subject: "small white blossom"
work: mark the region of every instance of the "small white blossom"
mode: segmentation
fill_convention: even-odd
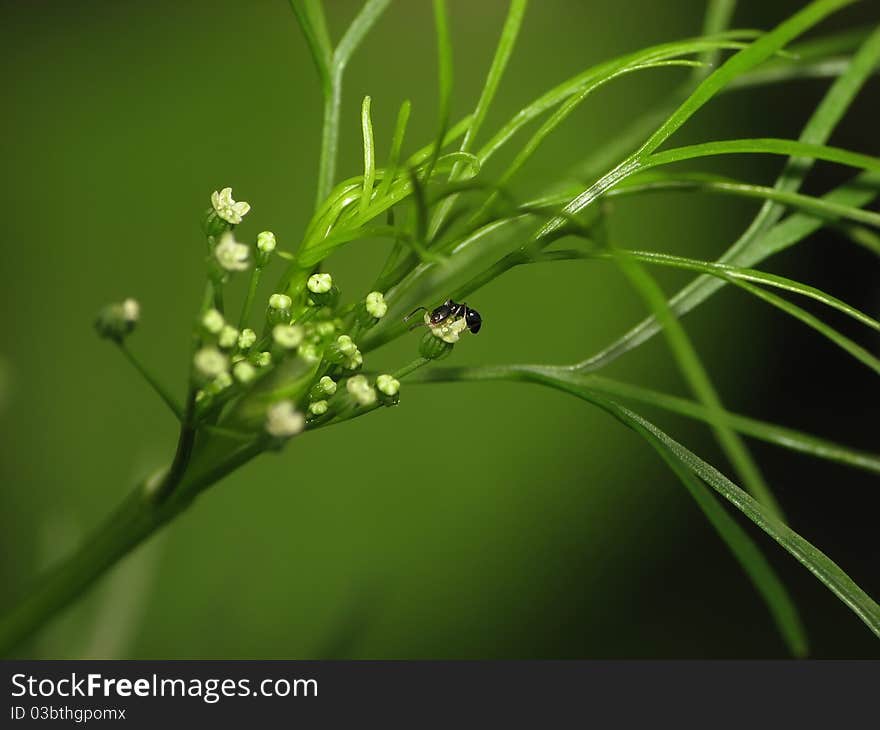
[[[328,395],[332,396],[336,392],[337,388],[337,383],[333,379],[328,376],[322,376],[318,382],[318,385],[322,392]]]
[[[467,324],[465,318],[448,319],[438,324],[432,324],[430,320],[430,315],[426,312],[424,320],[426,324],[435,336],[448,343],[453,344],[459,341],[461,335],[467,328]]]
[[[277,324],[272,331],[272,335],[274,342],[284,349],[292,349],[297,347],[302,343],[304,336],[304,331],[302,327],[298,325],[291,325]]]
[[[369,383],[366,377],[362,375],[357,375],[348,379],[346,383],[346,387],[348,391],[360,405],[365,406],[373,405],[377,399],[377,395],[375,390]]]
[[[220,350],[212,346],[207,346],[197,351],[194,356],[193,363],[196,372],[205,379],[213,379],[228,369],[228,359]]]
[[[269,307],[278,310],[289,310],[292,305],[292,301],[290,297],[284,294],[277,293],[271,295],[269,299]]]
[[[218,343],[222,349],[231,349],[237,344],[239,337],[239,331],[234,327],[230,325],[225,325],[221,330],[218,337]]]
[[[328,411],[329,405],[327,400],[321,400],[313,402],[309,405],[309,412],[313,415],[319,416],[324,414]]]
[[[201,323],[205,330],[211,334],[215,335],[219,334],[225,325],[225,320],[222,314],[217,309],[211,308],[206,311],[202,317]]]
[[[376,319],[380,319],[386,314],[388,307],[381,292],[375,291],[369,293],[365,300],[365,307],[368,313]]]
[[[244,384],[251,382],[256,377],[257,371],[255,367],[250,363],[244,360],[236,363],[233,367],[233,374],[236,380]]]
[[[231,187],[227,187],[219,191],[213,191],[211,198],[212,206],[219,217],[231,224],[236,225],[240,223],[242,219],[249,211],[251,207],[247,202],[237,202],[232,199],[232,191]]]
[[[340,335],[336,341],[336,346],[341,354],[349,358],[355,355],[358,351],[358,348],[349,335]]]
[[[390,374],[380,374],[376,380],[376,386],[379,390],[379,391],[388,396],[393,396],[398,394],[400,387],[400,382]]]
[[[247,350],[255,344],[257,337],[255,331],[249,328],[244,328],[240,334],[238,340],[238,347],[242,350]]]
[[[276,238],[274,233],[270,231],[264,231],[258,234],[256,246],[258,250],[264,253],[271,253],[276,247]]]
[[[312,275],[308,280],[307,285],[309,291],[315,294],[321,294],[329,292],[332,287],[332,276],[328,273],[320,273]]]
[[[224,270],[232,272],[243,271],[247,269],[249,265],[250,248],[247,245],[237,242],[231,232],[227,231],[222,236],[220,242],[215,246],[214,253],[216,258],[220,265]]]
[[[306,424],[304,415],[296,411],[292,402],[285,400],[272,405],[267,409],[265,426],[265,430],[272,436],[279,438],[288,438],[299,434],[304,428]]]
[[[138,322],[140,315],[140,305],[138,301],[132,298],[127,298],[122,303],[122,314],[125,321],[131,324]]]

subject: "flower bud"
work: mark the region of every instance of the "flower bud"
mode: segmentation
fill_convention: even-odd
[[[105,306],[97,315],[94,325],[99,337],[110,339],[118,343],[122,342],[125,337],[133,331],[139,319],[140,313],[140,304],[135,300],[129,298],[120,303],[116,303]]]
[[[243,351],[247,351],[256,343],[257,337],[255,331],[249,328],[245,328],[241,332],[238,339],[238,348]]]
[[[322,356],[322,352],[320,348],[313,343],[304,343],[298,348],[298,357],[310,365],[321,360]]]
[[[243,384],[247,384],[253,381],[257,375],[257,370],[251,363],[245,360],[243,360],[234,364],[233,369],[233,375],[237,381]]]
[[[454,346],[452,343],[449,343],[436,336],[430,330],[424,334],[419,346],[419,353],[423,358],[431,360],[438,360],[447,357],[451,352]]]
[[[231,386],[233,382],[231,375],[226,370],[218,374],[212,381],[205,386],[204,390],[207,394],[212,396],[220,393]]]
[[[258,234],[256,243],[257,253],[257,266],[261,268],[265,267],[269,262],[272,253],[275,249],[277,244],[275,234],[270,231],[264,231]]]
[[[377,319],[384,317],[387,312],[388,307],[381,292],[374,291],[369,293],[365,299],[365,308],[368,314]]]
[[[379,392],[382,403],[389,406],[396,405],[399,403],[399,398],[400,382],[390,374],[380,374],[376,380],[376,387]]]
[[[325,294],[329,292],[333,286],[332,277],[329,273],[318,273],[311,275],[307,282],[307,289],[313,294]]]
[[[377,399],[377,395],[375,389],[370,385],[365,375],[357,375],[350,378],[346,381],[346,389],[360,405],[365,406],[373,405]]]
[[[201,319],[201,327],[209,334],[215,336],[219,335],[226,323],[224,317],[217,309],[211,308],[204,313]]]
[[[213,346],[208,346],[202,348],[195,353],[193,360],[194,371],[197,378],[200,382],[208,382],[213,380],[221,374],[227,371],[228,365],[228,359],[220,350]]]
[[[357,351],[349,358],[343,363],[344,367],[349,370],[356,370],[360,368],[363,364],[363,356],[361,352]]]
[[[274,343],[284,350],[291,350],[297,347],[302,343],[304,336],[304,331],[302,327],[298,325],[293,325],[277,324],[272,331],[272,336]]]
[[[267,351],[253,353],[250,357],[250,362],[258,368],[264,368],[270,366],[272,363],[272,358],[271,353]]]
[[[328,376],[323,376],[317,383],[313,385],[309,393],[310,398],[313,400],[317,400],[334,395],[337,390],[337,383]]]
[[[271,295],[269,299],[269,306],[267,312],[267,320],[270,325],[290,323],[292,302],[290,297],[284,294],[277,293]]]
[[[309,411],[311,415],[316,416],[320,416],[326,414],[329,408],[328,400],[320,400],[312,402],[309,406]]]
[[[333,344],[328,347],[325,356],[327,360],[336,364],[343,364],[348,362],[360,354],[357,346],[349,335],[340,335]]]
[[[221,330],[218,337],[218,343],[221,348],[226,349],[231,349],[236,346],[239,338],[239,331],[234,327],[230,325],[225,325]]]
[[[271,405],[266,412],[265,430],[271,436],[281,439],[289,438],[298,434],[306,427],[305,417],[294,408],[294,404],[289,399]]]

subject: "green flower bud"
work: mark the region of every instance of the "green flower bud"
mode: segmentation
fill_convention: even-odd
[[[370,385],[365,375],[357,375],[350,378],[346,381],[346,389],[361,406],[369,406],[375,404],[377,397],[375,389]]]
[[[337,390],[337,383],[333,379],[328,376],[323,376],[310,390],[309,395],[312,400],[317,400],[334,395]]]
[[[346,360],[343,364],[344,367],[349,370],[356,370],[360,368],[363,364],[363,356],[361,352],[357,351],[356,353]]]
[[[224,317],[217,309],[211,308],[204,313],[201,319],[201,324],[204,330],[209,334],[215,336],[219,335],[226,323]]]
[[[251,328],[244,328],[240,334],[238,340],[238,348],[244,351],[248,350],[256,343],[257,337],[256,333]]]
[[[257,235],[257,249],[261,252],[266,253],[270,253],[276,249],[276,238],[274,233],[270,231],[263,231]]]
[[[205,392],[211,395],[216,395],[231,386],[233,382],[231,375],[227,371],[223,371],[216,376],[212,381],[205,386]]]
[[[194,371],[197,378],[200,382],[208,382],[213,380],[228,369],[228,359],[220,350],[213,346],[208,346],[202,348],[195,353],[193,360]]]
[[[312,402],[309,406],[309,411],[311,415],[317,416],[324,415],[329,410],[329,405],[327,400],[320,400]]]
[[[236,362],[233,367],[233,374],[236,380],[243,384],[247,384],[253,381],[257,375],[257,370],[251,363],[243,359],[242,361]]]
[[[376,386],[380,392],[387,396],[396,396],[399,392],[400,386],[400,382],[390,374],[380,374],[376,380]]]
[[[424,334],[419,346],[419,353],[423,358],[431,360],[438,360],[446,357],[452,352],[454,345],[443,340],[436,336],[430,331]]]
[[[226,349],[231,349],[237,345],[240,333],[236,328],[230,325],[225,325],[221,330],[218,337],[218,343],[221,348]]]
[[[312,364],[321,360],[322,356],[322,352],[320,348],[313,343],[303,343],[298,350],[298,356],[307,363]]]
[[[304,336],[304,331],[302,327],[298,325],[292,325],[278,324],[273,328],[272,333],[273,341],[281,348],[285,350],[290,350],[296,348],[302,343]]]
[[[140,317],[140,305],[136,300],[129,298],[120,303],[116,303],[105,306],[97,315],[94,325],[99,337],[110,339],[116,342],[121,343],[125,337],[133,331]]]
[[[332,276],[328,273],[318,273],[313,275],[308,279],[307,286],[308,290],[313,294],[324,294],[329,293],[333,285]]]
[[[337,329],[335,324],[331,321],[326,320],[317,323],[315,326],[315,334],[322,339],[327,339],[333,336]]]
[[[272,363],[272,358],[271,353],[267,351],[253,353],[250,357],[250,362],[257,367],[262,368],[269,367]]]
[[[269,299],[269,306],[267,312],[267,320],[270,325],[290,323],[292,302],[290,297],[284,294],[275,293],[271,295]]]
[[[304,429],[306,424],[304,415],[295,410],[294,405],[291,401],[285,400],[271,405],[267,410],[266,414],[265,429],[269,435],[281,439],[289,438],[298,434]]]
[[[360,354],[357,346],[349,335],[340,335],[333,344],[330,345],[325,355],[328,361],[338,364],[344,364],[351,360]]]
[[[387,312],[388,307],[381,292],[374,291],[369,293],[365,299],[365,308],[368,314],[377,319],[384,317]]]

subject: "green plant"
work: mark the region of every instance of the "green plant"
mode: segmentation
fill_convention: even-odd
[[[234,469],[298,433],[331,426],[398,402],[400,383],[503,379],[533,382],[569,392],[600,407],[643,437],[664,459],[694,497],[760,590],[795,655],[806,653],[806,642],[794,605],[756,545],[714,497],[713,488],[796,557],[878,634],[880,610],[834,563],[789,528],[741,437],[746,435],[877,473],[880,458],[726,411],[678,318],[729,282],[800,320],[875,371],[879,361],[866,349],[773,290],[810,297],[876,330],[875,319],[812,287],[750,268],[825,225],[843,226],[856,242],[877,249],[878,215],[865,208],[877,195],[880,160],[825,145],[832,131],[879,62],[879,32],[848,33],[796,44],[798,37],[850,1],[817,0],[769,33],[725,30],[734,3],[710,2],[704,36],[645,49],[587,69],[533,101],[479,147],[478,141],[523,20],[526,2],[513,0],[484,88],[472,114],[454,124],[449,116],[453,69],[444,3],[434,2],[437,31],[439,106],[436,139],[407,157],[402,157],[410,105],[402,105],[385,166],[377,167],[369,96],[362,105],[364,174],[338,183],[335,176],[343,72],[358,46],[389,2],[369,0],[334,49],[319,1],[292,2],[314,58],[324,93],[324,120],[315,212],[295,253],[278,251],[272,234],[264,231],[253,245],[237,242],[234,229],[249,206],[232,201],[230,189],[217,192],[205,217],[208,265],[205,297],[193,331],[192,380],[185,403],[179,404],[130,350],[127,339],[140,313],[132,301],[110,306],[99,315],[98,328],[139,368],[181,422],[179,444],[170,468],[140,486],[82,549],[39,584],[0,622],[0,647],[5,649],[38,627],[129,550],[190,505],[198,494]],[[647,304],[652,316],[603,351],[576,364],[471,368],[423,367],[451,352],[461,328],[459,320],[425,333],[419,357],[392,373],[371,374],[363,360],[369,352],[407,332],[403,317],[417,305],[465,296],[514,266],[588,258],[618,266]],[[663,188],[759,198],[766,201],[751,226],[717,263],[619,248],[607,235],[605,201],[620,195],[644,195]],[[608,148],[611,158],[588,161],[569,176],[549,181],[546,195],[530,201],[516,201],[507,187],[545,139],[599,87],[629,73],[680,68],[690,73],[673,104],[640,117]],[[804,75],[831,75],[835,79],[798,140],[744,139],[660,149],[689,118],[717,94],[751,85],[773,83]],[[696,400],[692,402],[601,378],[593,373],[661,331]],[[746,492],[618,401],[648,402],[709,423]],[[392,240],[392,249],[369,292],[346,304],[321,263],[341,247],[376,236]],[[763,187],[711,175],[668,171],[671,164],[728,154],[772,154],[789,158],[775,186]],[[821,199],[798,192],[813,160],[826,160],[864,171]],[[675,267],[700,274],[693,284],[668,301],[644,266]],[[259,326],[253,328],[256,291],[264,271],[278,256],[285,267]],[[544,120],[522,144],[504,171],[490,181],[480,172],[487,161],[541,116]],[[248,269],[250,282],[241,310],[233,314],[224,297],[226,279]],[[563,237],[576,241],[578,248],[554,247]],[[713,71],[721,53],[733,54]]]

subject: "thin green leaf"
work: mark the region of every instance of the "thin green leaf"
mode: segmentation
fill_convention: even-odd
[[[690,118],[695,113],[733,80],[761,63],[830,14],[849,4],[855,0],[815,0],[803,9],[734,55],[700,84],[696,89],[638,150],[572,200],[565,208],[565,213],[575,215],[606,191],[640,168],[639,162],[648,157]],[[564,224],[564,219],[558,218],[543,225],[535,234],[535,238],[546,237]]]
[[[330,70],[332,54],[332,46],[330,41],[322,4],[320,0],[290,0],[290,3],[307,43],[311,55],[317,69],[322,88],[325,94],[329,93],[330,85]]]
[[[370,107],[371,103],[371,96],[365,96],[362,105],[362,112],[361,116],[362,124],[364,164],[364,176],[363,189],[359,205],[359,213],[362,218],[369,207],[372,196],[375,173],[375,160],[373,130]]]
[[[654,279],[633,258],[622,255],[612,245],[610,249],[613,258],[621,270],[652,311],[662,327],[679,369],[693,392],[708,410],[713,431],[719,444],[748,490],[773,514],[781,520],[783,513],[770,488],[740,437],[726,425],[722,416],[724,408],[719,395],[682,325],[669,308],[663,291]]]
[[[438,76],[438,130],[431,159],[424,176],[425,181],[430,179],[441,150],[449,122],[450,101],[453,81],[452,49],[445,0],[433,0],[433,7],[435,26],[437,50]]]
[[[768,200],[744,233],[718,260],[743,266],[751,266],[805,238],[823,226],[822,219],[798,213],[779,223],[784,207]],[[805,126],[800,136],[801,142],[821,144],[827,140],[880,60],[880,30],[875,30],[861,46],[847,71],[835,81]],[[595,370],[640,345],[659,331],[655,320],[649,319],[641,322],[609,346],[580,364],[582,370]],[[868,172],[822,197],[826,201],[854,207],[862,207],[874,199],[880,189],[880,175]],[[698,306],[723,286],[725,282],[701,276],[669,300],[674,311],[680,316]],[[799,188],[810,167],[809,161],[791,158],[774,185],[777,190],[793,192]]]
[[[679,174],[662,171],[653,171],[633,176],[607,194],[609,196],[631,195],[657,191],[695,191],[774,201],[786,206],[809,212],[831,220],[850,220],[880,228],[880,214],[852,206],[848,206],[812,196],[780,190],[776,188],[749,184],[721,176],[701,173]]]
[[[493,100],[515,45],[527,5],[527,0],[511,0],[506,18],[496,50],[480,96],[473,114],[471,123],[462,141],[460,148],[460,152],[470,152],[473,142],[480,130]],[[435,236],[454,203],[454,198],[450,197],[444,200],[435,212],[431,225],[430,236]],[[459,179],[460,168],[453,168],[449,178],[450,183]]]
[[[384,172],[384,176],[377,192],[378,200],[386,196],[392,182],[397,173],[400,159],[400,155],[411,110],[411,101],[405,100],[401,105],[398,114],[392,139],[388,162]]]

